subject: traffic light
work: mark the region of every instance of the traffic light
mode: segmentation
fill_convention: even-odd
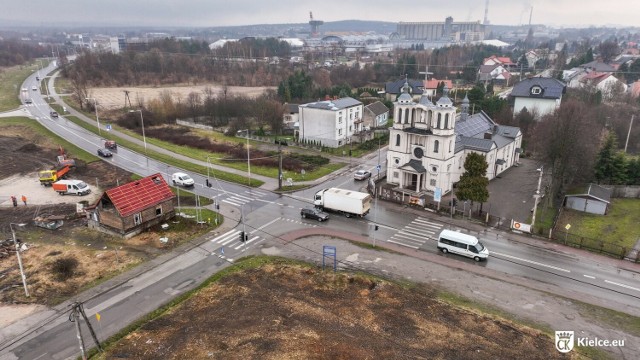
[[[245,238],[245,234],[244,231],[241,231],[239,235],[240,235],[240,242],[244,242]]]
[[[375,225],[374,228],[375,231],[378,231],[379,227],[378,225]]]
[[[208,188],[212,187],[212,185],[209,180],[210,179],[205,179],[206,187],[210,187]]]

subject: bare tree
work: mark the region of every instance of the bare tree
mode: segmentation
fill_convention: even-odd
[[[533,143],[535,153],[540,157],[542,161],[550,167],[552,176],[550,191],[552,196],[548,197],[560,201],[567,187],[573,184],[591,180],[593,176],[593,167],[602,129],[590,114],[589,110],[585,104],[573,99],[563,103],[560,108],[537,124],[534,132]]]

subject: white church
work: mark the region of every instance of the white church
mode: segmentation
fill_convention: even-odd
[[[416,103],[409,92],[409,87],[406,82],[394,105],[394,122],[390,132],[390,140],[387,156],[387,183],[394,185],[393,191],[415,197],[432,197],[438,187],[443,195],[452,191],[453,184],[458,182],[464,171],[464,164],[467,154],[475,152],[484,156],[488,164],[487,177],[490,180],[517,163],[521,152],[522,132],[516,127],[497,125],[485,112],[469,115],[469,101],[466,95],[458,115],[448,94],[448,89],[444,88],[444,95],[434,104],[425,94]]]

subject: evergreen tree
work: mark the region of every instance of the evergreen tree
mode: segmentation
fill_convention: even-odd
[[[627,164],[627,179],[628,179],[627,183],[630,185],[640,185],[640,157],[636,157],[635,159],[630,159]]]
[[[613,185],[617,185],[626,184],[627,178],[626,160],[624,154],[617,149],[617,141],[615,133],[610,132],[597,156],[595,167],[595,177],[598,182]]]
[[[481,203],[480,210],[482,212],[482,204],[488,200],[489,196],[488,187],[489,181],[486,176],[488,165],[484,157],[477,153],[470,153],[466,158],[464,164],[465,171],[457,184],[456,198],[462,201],[470,200],[472,205],[474,201]]]

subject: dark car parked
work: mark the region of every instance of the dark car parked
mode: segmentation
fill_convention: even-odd
[[[328,220],[329,216],[328,214],[321,211],[317,209],[311,208],[304,208],[302,209],[301,210],[301,217],[304,218],[314,219],[320,221],[320,222]]]
[[[112,153],[110,150],[102,148],[101,148],[97,150],[97,154],[102,157],[112,157],[113,154]]]
[[[51,110],[50,115],[53,118],[57,118],[59,116],[57,112],[56,111],[52,111]]]

